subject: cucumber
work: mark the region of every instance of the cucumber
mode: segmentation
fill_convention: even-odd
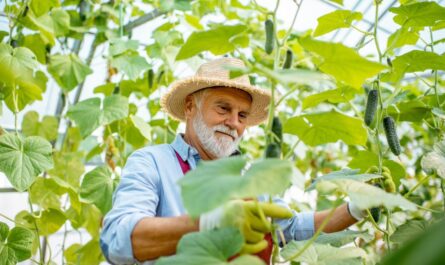
[[[367,103],[366,107],[364,120],[366,125],[369,127],[374,119],[375,114],[377,109],[378,103],[378,91],[375,89],[373,89],[369,91],[367,99]]]
[[[149,89],[151,89],[153,86],[154,74],[153,69],[149,69],[147,74],[148,84]]]
[[[370,212],[372,217],[376,223],[378,223],[380,218],[381,213],[381,209],[378,207],[374,207],[370,209]]]
[[[265,151],[265,157],[268,158],[280,158],[281,156],[281,146],[274,142],[271,142],[267,147]]]
[[[286,57],[283,65],[283,69],[287,69],[291,68],[292,64],[293,57],[293,53],[289,48],[286,52]]]
[[[265,45],[265,50],[267,54],[271,54],[274,48],[274,41],[275,43],[274,34],[274,24],[272,20],[269,19],[265,21],[266,40]]]
[[[395,124],[394,119],[390,116],[385,116],[383,120],[383,125],[385,132],[388,144],[393,154],[397,156],[400,155],[401,151],[400,143],[396,132]]]
[[[273,119],[272,123],[271,132],[273,133],[271,142],[274,142],[280,145],[281,147],[282,139],[282,124],[280,120],[276,115]]]

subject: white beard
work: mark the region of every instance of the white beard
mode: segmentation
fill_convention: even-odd
[[[198,111],[196,117],[193,119],[192,124],[196,134],[197,134],[199,140],[203,146],[206,151],[209,152],[218,158],[227,157],[231,155],[236,149],[241,138],[235,129],[231,129],[224,125],[220,124],[213,127],[210,127],[205,124],[203,117],[200,111]],[[225,136],[217,137],[215,133],[218,131],[225,133],[230,135],[234,137],[234,141],[230,136]]]

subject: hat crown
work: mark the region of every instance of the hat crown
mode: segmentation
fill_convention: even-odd
[[[232,67],[243,68],[246,66],[242,60],[234,58],[227,58],[225,57],[205,63],[200,66],[195,75],[195,77],[199,77],[210,78],[235,81],[245,85],[250,85],[250,80],[248,75],[242,75],[235,78],[230,79],[230,71],[227,67]]]

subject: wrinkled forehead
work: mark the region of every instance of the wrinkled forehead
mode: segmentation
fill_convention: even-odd
[[[243,90],[237,88],[227,87],[211,87],[206,89],[206,97],[210,100],[225,100],[229,101],[228,103],[244,105],[248,108],[250,108],[252,101],[252,96],[247,92]]]

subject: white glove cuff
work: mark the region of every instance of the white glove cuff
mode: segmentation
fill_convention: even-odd
[[[212,229],[220,227],[221,221],[223,214],[223,209],[224,208],[220,207],[209,212],[205,213],[200,216],[199,225],[199,231],[205,231],[212,230]]]
[[[349,202],[347,206],[349,211],[350,215],[358,221],[359,221],[366,217],[367,215],[367,211],[365,210],[360,209],[357,205],[352,202]]]

